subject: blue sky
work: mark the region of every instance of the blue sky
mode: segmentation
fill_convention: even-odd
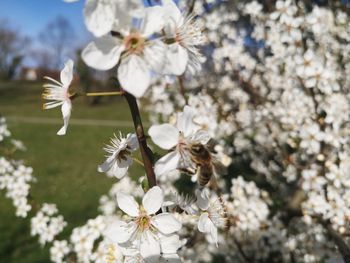
[[[45,26],[49,22],[60,15],[68,19],[74,28],[77,36],[83,40],[89,36],[84,26],[82,13],[84,1],[79,1],[75,3],[66,3],[61,0],[0,0],[0,18],[5,18],[10,21],[11,25],[22,32],[24,34],[33,38],[37,37],[39,33]]]
[[[76,48],[85,46],[92,37],[92,35],[86,29],[83,18],[83,8],[85,1],[81,0],[74,3],[66,3],[61,0],[0,0],[0,19],[6,19],[10,24],[12,28],[17,29],[24,35],[30,37],[32,41],[30,47],[31,50],[40,49],[43,47],[38,39],[39,33],[44,29],[46,25],[57,17],[62,16],[68,19],[74,30],[75,35],[74,44],[71,48],[71,52]],[[24,65],[31,66],[35,66],[35,60],[30,56],[25,56]]]

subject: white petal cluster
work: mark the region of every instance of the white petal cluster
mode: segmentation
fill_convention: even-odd
[[[6,197],[12,200],[13,204],[16,208],[16,216],[23,217],[27,217],[28,213],[32,208],[28,201],[29,195],[29,191],[31,187],[30,183],[36,181],[32,174],[33,170],[31,167],[27,167],[19,163],[20,162],[9,161],[3,157],[0,157],[0,189],[6,191]]]
[[[9,131],[7,126],[6,119],[4,117],[0,117],[0,142],[2,142],[5,138],[10,136],[11,135],[10,131]]]
[[[42,246],[49,242],[52,242],[58,234],[62,232],[64,228],[67,224],[64,220],[63,216],[58,214],[58,210],[56,206],[57,205],[44,203],[41,208],[33,218],[31,218],[31,236],[39,236],[39,242]]]
[[[94,251],[95,247],[94,248],[95,243],[98,239],[102,237],[107,225],[107,219],[103,216],[99,216],[94,219],[89,219],[86,224],[80,227],[74,228],[70,237],[70,241],[71,243],[72,249],[76,254],[79,262],[91,262],[95,258],[96,260],[96,254],[94,254],[99,252]],[[107,246],[104,251],[107,256]]]
[[[66,240],[62,240],[62,241],[55,240],[53,243],[52,247],[50,249],[50,257],[51,261],[57,263],[61,263],[65,262],[64,259],[66,255],[70,252],[70,249]]]
[[[269,213],[269,209],[266,203],[267,197],[267,193],[262,191],[252,182],[247,182],[241,177],[232,180],[231,194],[232,202],[228,203],[228,212],[235,220],[235,226],[242,231],[256,231],[267,221]]]

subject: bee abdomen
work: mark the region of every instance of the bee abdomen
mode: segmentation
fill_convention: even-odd
[[[204,186],[210,181],[212,174],[212,167],[210,166],[200,166],[199,168],[198,179],[198,183],[200,186]]]

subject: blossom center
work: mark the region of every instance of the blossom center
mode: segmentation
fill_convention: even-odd
[[[120,161],[125,160],[127,160],[128,156],[130,156],[131,152],[131,150],[129,146],[126,146],[126,148],[121,150],[120,151],[116,158]]]
[[[186,140],[182,131],[179,131],[179,135],[178,140],[177,149],[180,153],[186,148],[187,144]]]
[[[139,33],[135,32],[134,33],[130,33],[124,40],[124,44],[128,53],[136,54],[139,55],[143,52],[145,45],[145,38],[142,37]]]
[[[136,219],[136,223],[138,227],[139,230],[143,232],[143,231],[148,230],[151,226],[151,217],[146,214],[145,212],[141,211],[140,216]]]

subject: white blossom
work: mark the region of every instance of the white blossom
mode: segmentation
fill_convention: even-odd
[[[131,220],[127,222],[117,221],[110,225],[107,231],[107,236],[113,241],[121,245],[129,247],[128,242],[135,246],[143,258],[160,256],[164,243],[162,240],[161,235],[169,235],[179,231],[181,227],[181,223],[176,220],[170,213],[163,213],[157,214],[163,203],[163,191],[157,186],[150,189],[143,197],[141,207],[137,204],[133,197],[120,192],[117,195],[117,200],[119,208],[129,216],[130,216]]]
[[[119,138],[115,135],[111,140],[110,145],[108,145],[103,149],[108,153],[106,161],[98,167],[98,171],[108,173],[120,179],[126,174],[133,161],[131,153],[138,149],[138,143],[137,138],[135,134],[129,134],[124,138],[120,132]]]
[[[70,97],[73,95],[69,91],[69,87],[73,79],[73,64],[74,64],[72,60],[68,60],[65,65],[60,75],[61,83],[49,77],[45,77],[46,79],[51,81],[52,83],[44,85],[45,90],[43,94],[43,98],[51,101],[44,104],[43,107],[45,109],[50,109],[56,107],[61,106],[61,109],[63,117],[64,124],[62,128],[57,132],[57,135],[65,135],[68,125],[71,114],[72,105]]]

